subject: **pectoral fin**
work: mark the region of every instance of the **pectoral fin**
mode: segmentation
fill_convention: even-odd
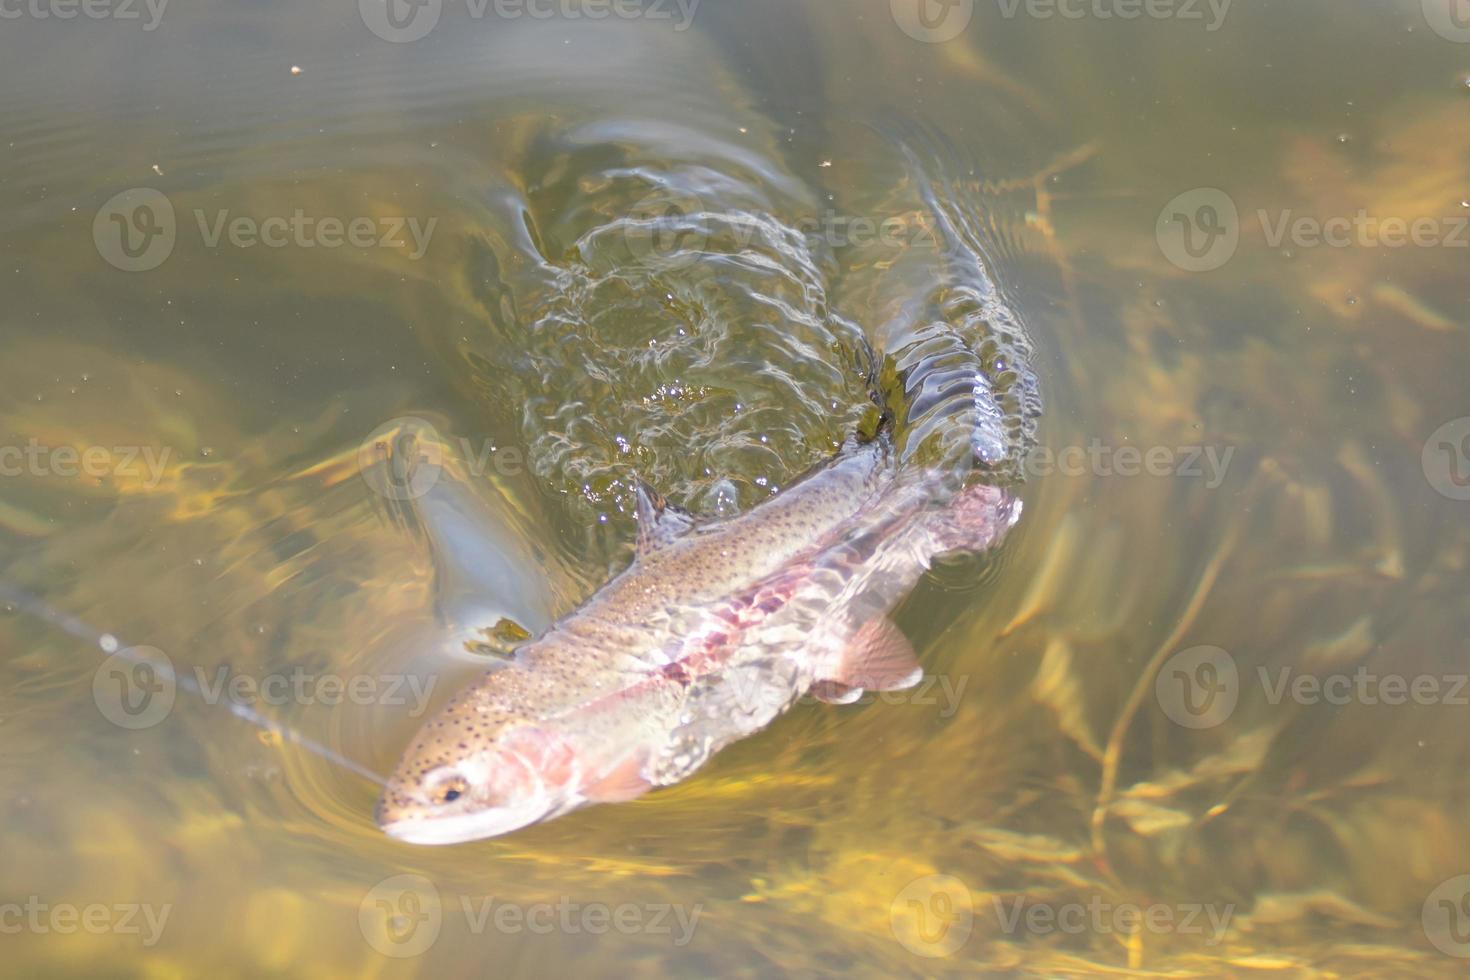
[[[600,778],[584,786],[580,792],[588,800],[601,803],[622,802],[637,798],[652,788],[652,784],[644,777],[643,769],[646,756],[641,752],[635,752]]]
[[[880,617],[869,622],[858,631],[826,676],[820,676],[811,689],[814,696],[830,703],[850,703],[862,695],[864,690],[889,691],[907,689],[919,683],[924,675],[911,644],[899,629],[888,619]]]

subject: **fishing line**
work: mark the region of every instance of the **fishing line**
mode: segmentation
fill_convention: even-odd
[[[79,618],[57,609],[40,599],[0,580],[0,600],[47,622],[68,634],[92,644],[109,656],[116,656],[133,663],[150,665],[166,682],[197,695],[206,703],[212,703],[196,680],[186,675],[180,676],[169,663],[161,663],[137,653],[134,648],[124,644],[113,634],[100,631]],[[312,739],[258,712],[248,705],[231,699],[225,699],[224,704],[235,717],[280,737],[344,769],[381,786],[387,785],[385,779],[363,765]]]

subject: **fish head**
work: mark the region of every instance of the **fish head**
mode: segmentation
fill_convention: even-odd
[[[547,727],[527,722],[512,721],[487,729],[478,715],[461,705],[451,704],[421,731],[390,778],[376,809],[376,823],[390,836],[409,843],[435,845],[459,843],[501,835],[570,811],[584,802],[575,790],[581,778],[577,758],[568,739]]]

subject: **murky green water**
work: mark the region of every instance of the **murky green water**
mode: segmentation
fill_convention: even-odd
[[[1453,3],[921,1],[560,4],[69,6],[0,3],[0,576],[129,644],[153,647],[213,696],[153,697],[162,683],[13,605],[0,619],[0,946],[14,975],[222,976],[893,975],[1451,976],[1470,958],[1467,628],[1470,23]],[[899,612],[933,679],[915,692],[848,707],[804,704],[682,785],[483,843],[433,850],[392,843],[372,825],[373,784],[230,715],[232,697],[381,773],[428,710],[476,672],[514,624],[534,631],[578,603],[628,557],[627,485],[634,472],[711,517],[751,506],[823,456],[866,416],[869,353],[945,364],[960,339],[1008,386],[1000,406],[1014,422],[1029,403],[999,303],[1025,321],[1045,407],[1024,485],[1025,517],[1000,556],[943,566]],[[403,428],[434,434],[434,492],[404,501],[374,451]],[[914,465],[953,458],[955,418],[916,408],[903,433]],[[999,429],[994,479],[1013,479],[1015,426]]]

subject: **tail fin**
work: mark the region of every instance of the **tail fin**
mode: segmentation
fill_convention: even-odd
[[[1032,444],[1041,408],[1039,384],[1032,365],[1032,344],[1012,301],[992,273],[995,230],[985,220],[965,183],[947,169],[947,148],[905,134],[896,140],[915,202],[925,211],[940,261],[908,269],[913,291],[899,313],[888,320],[882,336],[888,355],[881,386],[885,401],[895,416],[895,439],[902,463],[957,471],[961,476],[978,469],[988,483],[1021,483],[1024,457]]]
[[[931,518],[930,530],[936,555],[959,551],[980,552],[997,546],[1021,516],[1022,502],[1005,489],[984,484],[975,484],[962,490]]]

